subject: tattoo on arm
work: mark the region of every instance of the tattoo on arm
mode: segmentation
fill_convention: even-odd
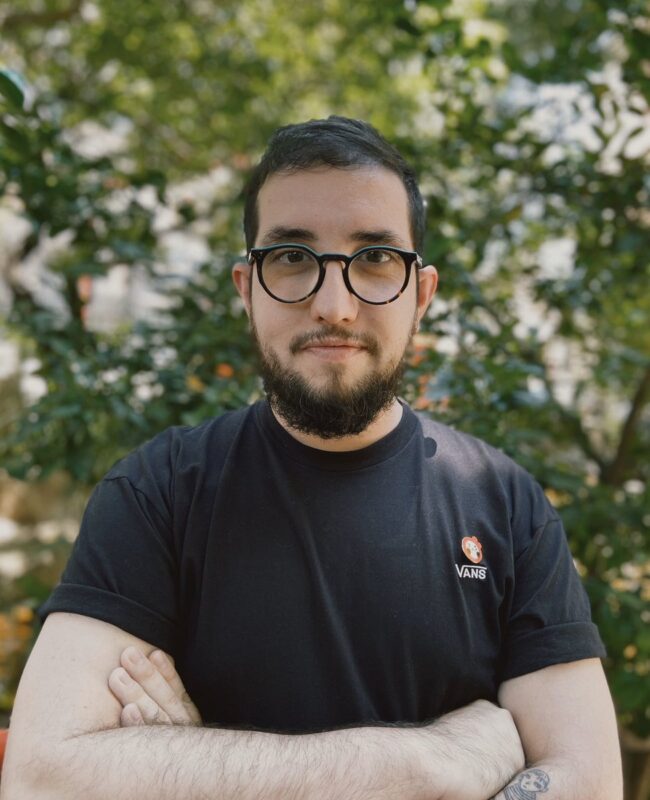
[[[541,769],[533,767],[525,770],[519,774],[513,782],[504,788],[502,793],[505,800],[538,800],[538,795],[547,791],[550,785],[550,776]]]

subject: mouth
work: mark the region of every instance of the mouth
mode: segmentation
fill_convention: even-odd
[[[365,351],[366,348],[359,344],[348,340],[328,339],[323,339],[309,342],[301,348],[301,351],[307,354],[326,361],[335,362],[341,362],[353,357]]]

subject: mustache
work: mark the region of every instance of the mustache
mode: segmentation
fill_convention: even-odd
[[[353,334],[344,328],[336,326],[321,329],[296,335],[291,341],[289,345],[290,352],[294,355],[307,346],[334,338],[364,347],[371,355],[377,355],[379,352],[379,342],[375,337],[369,334]]]

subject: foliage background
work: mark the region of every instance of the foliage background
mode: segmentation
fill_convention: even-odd
[[[650,397],[649,162],[650,17],[645,2],[592,0],[421,0],[370,2],[261,0],[122,3],[115,0],[20,0],[0,9],[0,280],[4,338],[18,345],[24,362],[0,386],[0,457],[6,486],[10,476],[46,492],[55,481],[71,516],[79,512],[89,489],[120,455],[170,424],[192,424],[259,395],[243,314],[230,285],[229,268],[242,249],[241,188],[272,131],[281,124],[338,113],[365,118],[381,130],[415,164],[429,205],[425,256],[441,273],[440,295],[416,344],[404,394],[418,408],[504,448],[537,477],[562,515],[609,655],[606,666],[628,750],[642,752],[650,735],[649,401]],[[64,564],[73,534],[25,525],[17,538],[0,545],[5,555],[20,551],[28,556],[20,576],[0,578],[3,703],[8,707],[34,632],[33,610],[47,595]],[[118,277],[127,290],[120,313],[102,318],[101,297]],[[649,756],[640,754],[635,787],[650,786]],[[37,507],[21,513],[28,524],[40,519]],[[38,507],[39,491],[25,496]],[[25,392],[27,376],[38,393]]]

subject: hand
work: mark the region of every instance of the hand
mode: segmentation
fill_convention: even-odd
[[[125,649],[120,658],[121,667],[117,667],[109,674],[108,683],[109,687],[123,707],[120,718],[121,727],[162,724],[192,726],[200,726],[202,721],[199,713],[185,689],[170,657],[161,650],[155,650],[147,657],[137,648],[132,646]]]
[[[485,700],[480,700],[445,715],[422,729],[432,737],[428,745],[438,757],[432,760],[436,774],[435,785],[444,786],[443,797],[449,800],[479,800],[496,795],[501,800],[500,790],[525,766],[525,758],[520,738],[512,716],[508,711]]]

